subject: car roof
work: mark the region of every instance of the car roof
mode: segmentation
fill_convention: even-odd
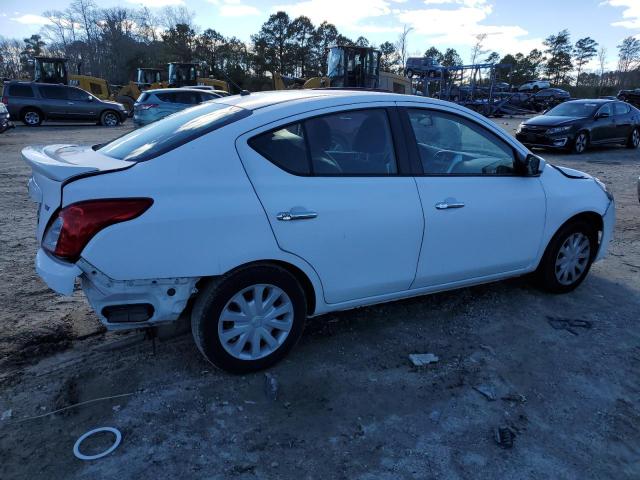
[[[167,93],[191,91],[200,93],[205,92],[212,92],[207,89],[200,89],[192,87],[176,87],[174,88],[166,88],[152,89],[146,90],[142,93]]]
[[[614,102],[616,100],[608,99],[579,99],[577,100],[573,100],[563,103],[592,103],[601,105],[602,104]]]

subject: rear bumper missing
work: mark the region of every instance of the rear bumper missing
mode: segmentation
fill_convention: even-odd
[[[76,277],[80,277],[82,288],[89,302],[103,324],[110,330],[120,330],[146,327],[177,320],[185,308],[190,297],[195,291],[195,285],[199,278],[195,277],[135,280],[113,280],[81,258],[76,264],[60,261],[47,254],[44,250],[39,249],[36,258],[36,269],[39,275],[52,290],[64,295],[71,295],[74,290]]]
[[[191,277],[135,280],[114,280],[101,272],[83,259],[77,263],[82,272],[81,279],[82,288],[90,303],[102,323],[110,330],[119,330],[146,327],[177,320],[185,308],[190,297],[195,291],[195,284],[200,279]]]

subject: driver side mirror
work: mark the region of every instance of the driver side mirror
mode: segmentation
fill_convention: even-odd
[[[523,176],[537,176],[540,172],[540,168],[541,158],[533,154],[529,153],[524,157],[519,154],[516,156],[515,167],[516,173]]]

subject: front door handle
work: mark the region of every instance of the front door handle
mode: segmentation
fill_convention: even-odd
[[[316,218],[318,216],[317,212],[311,211],[290,211],[286,212],[281,212],[277,214],[276,219],[282,221],[304,220]]]
[[[465,204],[461,202],[451,202],[443,201],[445,202],[440,202],[435,204],[435,208],[440,210],[447,209],[454,209],[461,208],[465,206]]]

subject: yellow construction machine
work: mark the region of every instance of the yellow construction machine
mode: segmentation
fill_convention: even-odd
[[[380,89],[398,93],[409,94],[413,93],[411,82],[408,78],[388,72],[379,71],[380,51],[375,48],[354,46],[337,45],[329,48],[327,61],[328,71],[326,76],[320,77],[313,77],[306,80],[283,76],[276,72],[272,73],[274,90],[278,90],[294,88],[357,88]]]

